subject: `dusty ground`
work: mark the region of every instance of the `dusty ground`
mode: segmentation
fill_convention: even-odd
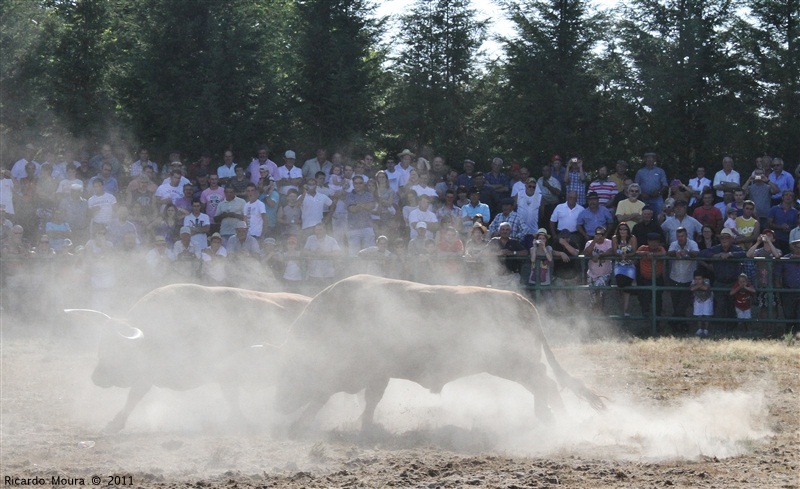
[[[393,434],[365,440],[351,430],[361,399],[347,395],[332,401],[318,422],[318,437],[291,441],[281,434],[287,419],[269,412],[269,393],[249,392],[248,418],[261,420],[244,429],[232,430],[225,422],[226,406],[213,386],[179,394],[161,390],[150,392],[121,433],[106,436],[99,431],[125,401],[122,389],[99,389],[90,383],[96,344],[90,334],[49,333],[39,336],[5,325],[2,345],[0,485],[12,486],[8,477],[43,478],[49,487],[53,476],[67,478],[62,486],[92,485],[91,476],[100,476],[101,485],[148,487],[536,487],[738,487],[791,488],[800,486],[800,348],[783,341],[701,340],[605,340],[584,344],[562,341],[553,348],[566,369],[609,398],[608,413],[595,413],[565,392],[566,409],[555,427],[543,427],[532,415],[531,396],[508,382],[480,376],[447,386],[441,396],[434,396],[409,383],[394,382],[378,410],[378,418]]]

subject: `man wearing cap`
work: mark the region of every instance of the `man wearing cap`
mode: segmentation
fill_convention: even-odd
[[[800,324],[797,323],[800,318],[800,239],[795,239],[790,244],[790,253],[782,257],[775,272],[778,284],[785,290],[781,295],[785,319],[793,320],[794,323],[785,323],[785,331],[787,334],[800,332]]]
[[[269,159],[269,148],[265,145],[260,145],[257,150],[257,156],[251,162],[248,167],[249,178],[252,183],[259,185],[262,174],[261,170],[266,169],[267,173],[274,178],[277,174],[278,167],[273,161]]]
[[[740,187],[740,176],[738,172],[733,169],[733,159],[729,156],[725,156],[722,161],[722,169],[715,174],[713,181],[713,188],[716,192],[717,197],[722,198],[724,190],[728,189],[731,190]]]
[[[172,255],[176,261],[185,261],[199,258],[202,251],[207,245],[205,242],[202,247],[198,248],[192,240],[192,232],[190,226],[182,226],[179,232],[180,239],[173,244]]]
[[[551,235],[556,236],[560,230],[567,230],[575,242],[579,241],[580,235],[577,229],[578,217],[585,208],[577,204],[577,194],[574,190],[567,193],[567,201],[556,206],[550,218],[550,229]]]
[[[638,184],[641,190],[640,199],[644,202],[652,207],[655,215],[660,214],[663,206],[663,193],[668,187],[667,178],[663,169],[656,166],[656,153],[645,153],[645,166],[637,171],[634,182]]]
[[[647,244],[639,246],[637,253],[641,258],[638,263],[637,284],[641,286],[652,286],[653,276],[655,273],[655,286],[664,286],[664,260],[660,260],[656,261],[654,270],[654,257],[663,257],[668,253],[662,244],[662,237],[660,233],[650,233],[646,236]],[[650,317],[651,313],[651,308],[652,290],[642,290],[639,295],[642,311],[645,317]],[[661,317],[663,301],[662,299],[663,293],[657,291],[656,296],[655,314]]]
[[[677,229],[682,228],[688,232],[688,238],[695,241],[699,238],[702,230],[702,224],[697,220],[691,216],[687,215],[688,205],[687,201],[683,200],[677,200],[674,205],[674,215],[665,219],[661,227],[663,231],[667,236],[667,245],[669,246],[677,240]],[[691,276],[689,281],[691,283]]]
[[[461,208],[462,215],[461,215],[464,228],[464,233],[469,233],[473,224],[473,219],[476,214],[481,214],[484,218],[484,222],[487,222],[491,217],[491,212],[487,204],[480,202],[480,193],[478,189],[473,187],[469,191],[469,203]]]
[[[608,177],[608,169],[606,165],[601,165],[598,169],[598,177],[590,183],[588,189],[589,192],[595,192],[598,196],[600,206],[607,207],[611,205],[614,198],[619,191],[616,183]]]
[[[405,186],[408,180],[410,171],[412,168],[412,162],[416,155],[408,149],[404,149],[403,151],[397,154],[399,164],[395,167],[395,171],[398,172],[398,183],[399,187]]]
[[[733,309],[734,305],[733,298],[729,292],[734,283],[738,281],[741,268],[741,264],[739,260],[745,256],[745,251],[734,243],[735,236],[732,230],[725,228],[720,232],[720,244],[705,249],[698,253],[700,257],[716,259],[711,263],[714,274],[714,287],[724,289],[715,292],[715,305],[717,317],[732,318],[734,313]]]
[[[596,230],[599,226],[607,230],[613,228],[614,218],[608,208],[600,204],[599,196],[595,191],[590,191],[587,196],[587,208],[582,211],[578,216],[577,221],[577,230],[582,237],[585,243],[591,240],[595,237],[587,232],[590,230]]]
[[[323,171],[328,176],[332,167],[332,162],[328,161],[327,156],[327,150],[323,148],[316,149],[316,156],[305,161],[302,166],[302,175],[305,181],[315,176],[318,171]]]
[[[509,223],[511,226],[511,233],[510,237],[517,240],[522,241],[526,235],[532,232],[524,222],[517,212],[513,211],[514,202],[512,198],[508,197],[501,200],[501,212],[495,216],[490,225],[489,230],[492,237],[499,236],[499,226],[503,223]]]
[[[208,246],[201,252],[201,258],[203,263],[202,274],[207,281],[214,285],[223,285],[227,277],[225,264],[227,255],[227,251],[223,244],[223,239],[219,233],[214,233],[208,239]]]
[[[219,227],[219,232],[223,239],[227,240],[234,235],[238,226],[242,225],[246,231],[248,225],[245,223],[244,208],[246,201],[235,195],[233,188],[229,186],[224,189],[224,199],[217,205],[214,220]]]
[[[244,256],[250,256],[255,257],[261,255],[261,250],[258,241],[252,236],[248,235],[248,227],[246,223],[240,220],[234,225],[235,231],[235,235],[229,236],[225,242],[225,247],[229,256],[233,257]]]
[[[232,150],[225,150],[223,157],[223,164],[217,168],[217,174],[221,182],[226,184],[231,178],[235,177],[235,169],[237,165],[234,161],[234,156]]]
[[[515,200],[516,210],[525,225],[530,232],[539,228],[539,213],[542,197],[536,186],[536,180],[529,176],[524,184],[524,191],[518,193],[514,196]]]
[[[295,152],[291,150],[286,150],[284,157],[285,164],[278,168],[278,175],[276,182],[279,193],[284,196],[292,189],[299,191],[299,187],[303,184],[303,171],[295,165],[296,156]]]

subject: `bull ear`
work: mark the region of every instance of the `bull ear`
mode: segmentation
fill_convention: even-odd
[[[64,312],[71,314],[81,314],[101,320],[104,324],[103,326],[108,328],[113,327],[118,330],[118,334],[124,338],[134,340],[141,339],[143,336],[143,332],[139,329],[132,326],[125,320],[112,317],[100,311],[91,309],[64,309]]]

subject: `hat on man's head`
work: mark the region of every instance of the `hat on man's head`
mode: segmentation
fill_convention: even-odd
[[[401,158],[405,156],[409,156],[413,158],[416,156],[415,153],[412,152],[408,149],[404,149],[404,150],[396,155],[400,158]]]
[[[591,191],[587,193],[587,199],[595,198],[599,198],[599,197],[598,193],[594,191]]]
[[[284,155],[284,158],[287,159],[295,159],[296,157],[296,156],[295,152],[291,150],[287,150]]]
[[[180,234],[191,234],[191,230],[188,226],[184,226],[180,228]]]
[[[222,237],[220,233],[216,232],[210,236],[209,241],[214,241],[212,240],[218,239],[221,241],[222,241]]]
[[[724,228],[720,233],[720,237],[724,236],[733,237],[734,237],[734,234],[732,230],[728,228]]]
[[[427,229],[427,225],[425,221],[419,221],[418,223],[417,221],[416,228],[419,229]]]
[[[269,237],[264,239],[264,244],[277,245],[277,241],[273,238]]]
[[[560,161],[561,161],[561,159],[560,155],[556,154],[554,154],[551,158],[551,162]]]
[[[771,229],[767,228],[762,231],[761,234],[767,234],[773,237],[774,237],[774,231]]]
[[[268,171],[269,169],[268,165],[264,164],[263,164],[259,166],[259,170],[262,171]]]
[[[154,241],[156,244],[161,243],[166,243],[166,240],[164,236],[159,235],[155,237]]]
[[[235,229],[248,229],[248,226],[245,221],[240,220],[236,222],[236,223],[234,226]]]
[[[78,183],[73,183],[70,188],[72,189],[70,190],[77,190],[82,191],[83,189],[83,185]]]
[[[544,228],[539,228],[536,233],[536,236],[543,234],[548,238],[550,238],[550,236],[546,229]]]

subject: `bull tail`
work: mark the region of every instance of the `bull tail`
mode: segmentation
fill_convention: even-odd
[[[602,397],[589,388],[580,380],[572,376],[561,367],[550,348],[543,331],[541,327],[542,321],[537,309],[534,307],[539,323],[540,341],[546,358],[553,371],[557,381],[562,387],[565,387],[572,391],[575,395],[589,403],[590,406],[597,411],[603,411],[606,407]]]

